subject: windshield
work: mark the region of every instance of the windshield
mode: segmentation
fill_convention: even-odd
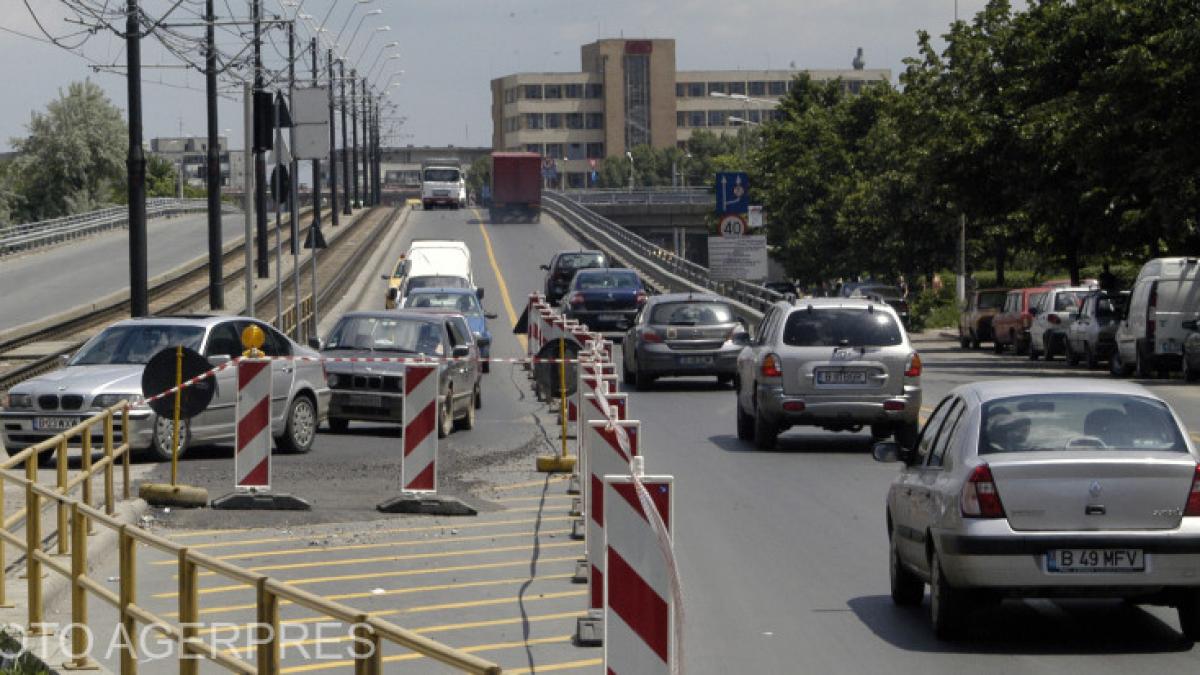
[[[734,321],[733,314],[729,306],[723,303],[711,302],[672,302],[655,305],[649,323],[664,325],[703,326],[730,323]]]
[[[443,354],[440,324],[435,322],[404,318],[393,318],[373,316],[352,317],[342,318],[336,325],[326,341],[325,349],[343,349],[413,353],[418,353],[431,356],[439,356]]]
[[[604,264],[603,256],[598,253],[582,253],[580,254],[565,254],[561,256],[558,263],[558,268],[565,270],[574,270],[584,268],[589,268],[602,267]]]
[[[408,308],[434,308],[454,311],[469,316],[478,316],[483,314],[482,309],[476,297],[470,294],[434,292],[420,292],[408,295],[404,300],[403,307]]]
[[[1069,311],[1078,309],[1089,292],[1082,291],[1075,291],[1073,292],[1060,292],[1055,295],[1055,307],[1054,311]]]
[[[978,309],[999,309],[1005,304],[1006,292],[988,292],[980,293],[978,299]]]
[[[1160,450],[1188,452],[1179,429],[1165,403],[1129,394],[1080,394],[1033,394],[1000,399],[984,404],[982,411],[979,453],[989,453],[1092,449],[1101,450]]]
[[[469,288],[469,284],[467,280],[461,277],[445,276],[421,276],[410,278],[407,283],[407,287],[409,290],[421,288]]]
[[[575,277],[576,289],[634,289],[638,287],[637,276],[631,272],[603,272],[601,273],[581,273]]]
[[[903,338],[900,328],[892,316],[884,311],[869,312],[864,309],[834,308],[797,309],[789,315],[784,329],[783,340],[786,345],[803,347],[866,346],[890,346],[902,344]]]
[[[71,361],[69,365],[136,364],[145,364],[162,349],[181,345],[198,351],[205,332],[204,327],[160,324],[114,326],[106,329],[86,344]]]
[[[424,181],[429,182],[455,182],[459,181],[460,172],[456,169],[450,168],[432,168],[424,170]]]

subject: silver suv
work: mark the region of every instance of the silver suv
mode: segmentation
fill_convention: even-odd
[[[894,436],[901,445],[911,447],[917,438],[921,393],[920,382],[921,362],[894,310],[886,304],[851,298],[809,298],[776,303],[766,312],[749,345],[738,355],[737,414],[738,437],[763,449],[774,448],[779,433],[796,425],[814,426],[833,431],[858,431],[867,425],[876,439]]]

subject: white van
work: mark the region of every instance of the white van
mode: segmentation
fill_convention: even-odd
[[[390,282],[386,307],[391,308],[398,307],[410,288],[423,287],[454,287],[475,289],[476,295],[482,300],[483,292],[475,284],[472,272],[470,251],[464,242],[452,240],[419,240],[412,242],[393,276],[386,277]]]
[[[424,209],[431,209],[440,206],[447,206],[451,208],[465,208],[467,204],[467,195],[464,173],[458,165],[449,161],[428,162],[422,166],[421,179],[421,193],[422,205]]]
[[[1116,376],[1127,376],[1135,372],[1138,377],[1149,377],[1153,372],[1163,376],[1171,371],[1181,369],[1184,342],[1192,331],[1184,327],[1185,322],[1194,322],[1200,315],[1200,286],[1197,282],[1197,276],[1200,271],[1200,258],[1194,257],[1157,258],[1146,263],[1139,272],[1124,315],[1120,320],[1116,334],[1116,349],[1110,362],[1111,373]]]

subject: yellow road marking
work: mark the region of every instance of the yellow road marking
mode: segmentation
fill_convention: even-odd
[[[199,536],[240,533],[251,531],[248,529],[215,529],[213,530],[200,530],[188,531],[172,532],[169,538],[174,539]]]
[[[535,518],[459,524],[447,524],[424,527],[393,528],[370,531],[362,534],[381,535],[426,532],[454,529],[477,529],[497,526],[533,524],[539,521]],[[293,541],[309,540],[323,535],[312,533],[307,535],[302,535],[243,540],[238,540],[227,542],[213,542],[188,546],[189,550],[196,550],[288,542]],[[568,515],[559,517],[542,517],[542,523],[569,520],[573,520]],[[157,565],[177,565],[178,561],[173,559],[151,563]],[[244,532],[249,530],[230,530],[230,532]],[[172,534],[169,538],[177,536]]]
[[[531,501],[539,501],[544,500],[549,503],[555,503],[576,497],[578,495],[567,495],[544,495],[513,497],[502,498],[491,500],[500,503],[507,503]]]
[[[505,485],[494,486],[490,489],[494,491],[505,491],[529,487],[540,487],[546,484],[546,479],[535,480]],[[553,474],[549,477],[550,483],[565,481],[569,479],[568,475]]]
[[[474,653],[505,650],[510,649],[522,649],[528,646],[570,642],[573,638],[572,634],[502,643],[497,643],[458,648],[460,652]],[[322,661],[311,664],[281,669],[280,673],[307,672],[352,666],[355,662],[349,659],[342,661]],[[416,653],[408,653],[383,657],[382,661],[388,663],[424,659],[424,655]]]
[[[381,556],[365,558],[270,565],[250,567],[249,571],[262,573],[263,572],[350,565],[432,559],[465,556],[522,551],[533,551],[534,545],[473,549],[453,551]],[[537,545],[542,549],[560,548],[570,546],[582,546],[582,541],[568,541],[567,542],[545,543]],[[247,588],[243,583],[226,588]],[[217,576],[216,573],[208,572],[198,576]],[[201,590],[202,593],[211,591]]]
[[[383,593],[365,592],[324,596],[326,599],[336,601],[368,597],[406,595],[427,592],[457,590],[468,588],[476,588],[509,584],[520,584],[529,581],[529,577],[495,579],[432,585],[385,590]],[[198,614],[213,614],[257,608],[256,602],[245,604],[201,609]],[[574,572],[540,576],[536,580],[550,580],[571,578]],[[177,617],[179,612],[170,612],[165,615],[171,617]],[[294,604],[289,601],[280,601],[280,606]]]
[[[585,616],[587,612],[575,611],[524,617],[517,617],[461,623],[410,629],[413,633],[422,634],[430,634],[451,631],[521,624],[527,620],[531,623],[574,618]],[[352,635],[346,635],[326,638],[288,641],[282,642],[280,646],[281,650],[318,644],[332,644],[348,642],[354,639]],[[251,654],[258,648],[253,645],[226,650],[225,653],[232,655]]]
[[[290,585],[295,586],[342,581],[360,581],[366,579],[406,577],[428,574],[469,571],[528,565],[529,559],[517,560],[435,568],[426,568],[354,574],[320,578],[304,578],[286,581]],[[200,589],[200,595],[251,589],[249,585],[233,584],[231,585]],[[558,562],[576,559],[574,556],[539,559],[542,563]],[[152,596],[156,598],[173,598],[178,596],[173,592],[166,592]]]
[[[495,598],[409,607],[404,609],[369,612],[370,616],[378,617],[433,612],[445,610],[469,609],[515,603],[522,600],[519,596],[504,598]],[[589,593],[585,590],[580,590],[538,594],[524,599],[524,602],[542,601],[581,597]],[[246,624],[238,626],[224,624],[220,626],[198,630],[197,633],[203,635],[242,630],[259,624]],[[284,621],[280,623],[287,624],[317,623],[328,621],[328,617],[317,617],[308,619]]]
[[[471,209],[479,221],[479,229],[482,234],[491,267],[495,275],[504,305],[510,321],[510,326],[517,326],[518,316],[514,309],[504,277],[498,264],[482,214],[478,209]],[[518,339],[521,344],[523,354],[527,349],[527,337],[519,334]]]
[[[535,669],[523,668],[503,671],[509,675],[523,675],[533,673],[537,673],[577,669],[603,665],[603,659],[598,658],[583,660],[553,664],[538,664]]]

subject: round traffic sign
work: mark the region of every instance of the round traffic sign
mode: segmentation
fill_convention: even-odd
[[[155,354],[146,365],[142,377],[142,393],[147,399],[175,387],[177,379],[177,347],[167,347]],[[180,418],[189,419],[204,411],[212,400],[216,387],[215,377],[209,377],[181,390],[180,405]],[[195,351],[183,346],[182,351],[182,380],[186,381],[211,369],[213,364]],[[165,417],[172,417],[174,413],[174,396],[167,396],[150,403],[150,407],[159,415]]]
[[[746,234],[747,224],[745,218],[739,214],[726,214],[721,219],[719,225],[719,232],[722,237],[740,237]]]

